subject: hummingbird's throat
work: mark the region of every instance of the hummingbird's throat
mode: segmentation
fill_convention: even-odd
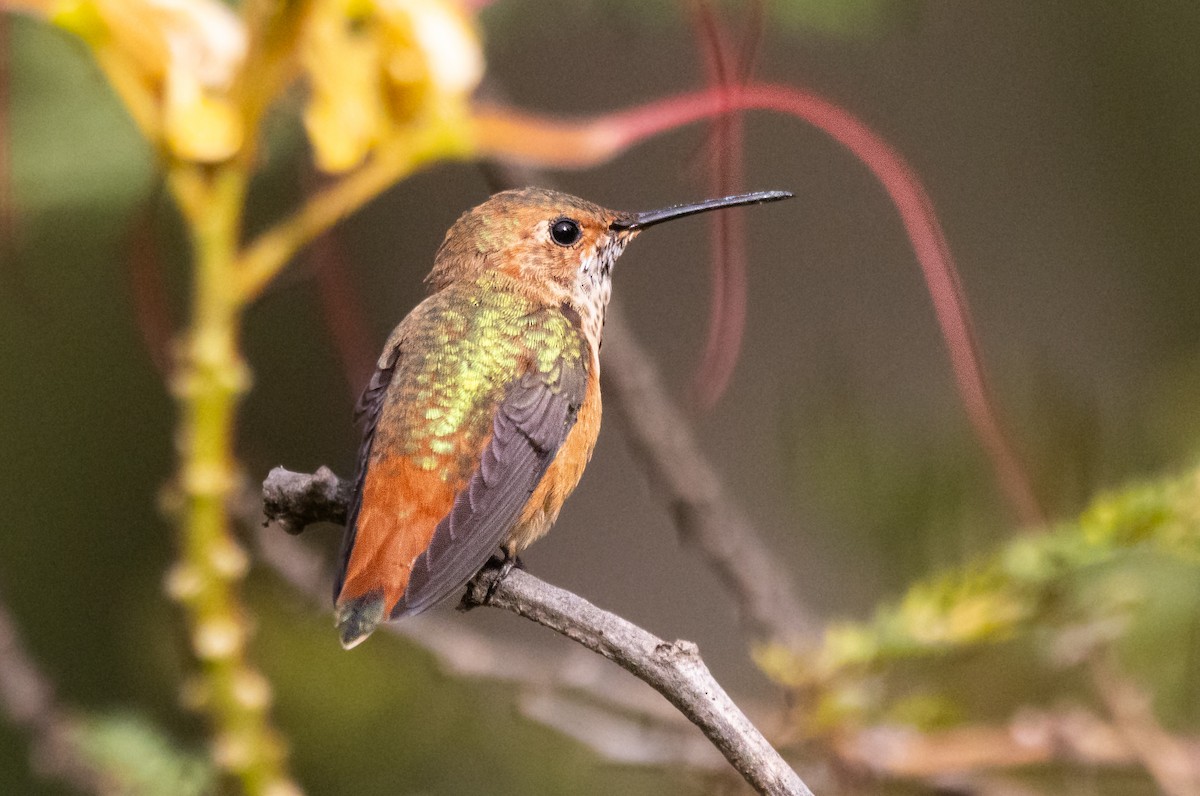
[[[591,343],[594,351],[598,350],[603,328],[606,308],[611,297],[611,277],[614,263],[634,235],[630,234],[618,234],[605,237],[591,254],[583,258],[573,300],[580,313],[583,331]]]

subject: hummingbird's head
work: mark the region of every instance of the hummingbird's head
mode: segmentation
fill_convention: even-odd
[[[436,256],[434,268],[427,280],[436,291],[459,279],[480,277],[486,272],[498,272],[512,278],[512,286],[547,304],[566,304],[578,313],[589,335],[598,335],[611,291],[611,270],[616,259],[639,230],[620,225],[627,216],[571,195],[540,188],[526,188],[501,192],[461,216],[448,232]]]
[[[461,279],[478,277],[489,271],[511,276],[514,284],[552,303],[569,303],[580,315],[596,340],[611,291],[611,274],[614,262],[628,243],[645,228],[668,220],[724,207],[767,202],[791,197],[787,192],[760,192],[642,212],[613,211],[576,197],[547,189],[530,187],[498,193],[464,214],[452,225],[437,253],[434,268],[426,280],[435,291]]]
[[[612,225],[622,214],[570,195],[542,188],[524,188],[500,192],[462,215],[449,230],[436,256],[434,268],[427,279],[436,291],[454,281],[489,271],[502,272],[526,284],[547,286],[569,293],[610,273],[613,262],[628,241],[637,234],[635,230],[614,229]]]

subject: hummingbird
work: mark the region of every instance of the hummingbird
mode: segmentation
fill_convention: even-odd
[[[447,232],[426,281],[431,293],[392,331],[355,411],[363,434],[334,593],[337,625],[342,645],[348,649],[362,641],[383,621],[421,613],[464,585],[497,553],[506,574],[517,554],[548,531],[592,455],[601,422],[600,348],[614,262],[641,230],[666,221],[721,208],[783,200],[793,195],[782,191],[756,192],[641,212],[614,211],[570,195],[539,187],[500,192],[462,215]]]

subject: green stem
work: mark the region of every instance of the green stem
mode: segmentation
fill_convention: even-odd
[[[276,796],[299,793],[287,776],[282,745],[269,720],[270,689],[267,680],[251,666],[245,651],[250,629],[237,590],[247,568],[247,557],[232,534],[228,508],[237,482],[238,469],[233,451],[237,405],[249,386],[249,372],[239,349],[241,318],[245,305],[237,289],[234,270],[246,189],[246,173],[233,164],[207,172],[200,167],[181,164],[172,167],[169,179],[189,227],[195,260],[192,316],[173,386],[180,410],[180,558],[168,578],[168,591],[184,606],[192,648],[200,664],[200,673],[186,691],[190,700],[209,715],[214,728],[213,758],[219,766],[239,781],[243,793]]]

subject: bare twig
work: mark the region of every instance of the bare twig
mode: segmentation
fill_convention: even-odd
[[[1190,748],[1187,742],[1168,733],[1161,725],[1154,714],[1150,695],[1106,661],[1094,660],[1090,665],[1092,680],[1096,690],[1111,716],[1116,730],[1162,791],[1169,796],[1200,796],[1200,749]]]
[[[604,664],[594,655],[579,647],[569,647],[567,654],[551,656],[534,653],[525,646],[506,641],[427,614],[398,623],[384,624],[381,630],[413,641],[431,653],[448,673],[459,676],[478,677],[534,688],[544,693],[550,691],[571,693],[649,722],[687,727],[687,723],[647,685]],[[315,606],[327,610],[332,584],[321,556],[298,540],[279,534],[270,526],[259,530],[258,543],[261,559],[295,589],[309,598]],[[260,505],[256,500],[252,515],[257,521]]]
[[[519,569],[497,582],[493,571],[486,569],[472,581],[463,600],[463,606],[488,605],[503,608],[549,628],[610,659],[657,690],[697,726],[756,791],[766,794],[812,794],[808,788],[733,702],[707,670],[694,643],[680,640],[669,643],[565,590],[546,583]]]
[[[440,616],[424,615],[398,623],[386,623],[381,630],[403,638],[429,652],[449,675],[509,683],[521,690],[516,704],[522,715],[570,737],[612,762],[641,765],[673,765],[709,771],[726,766],[721,756],[684,717],[643,682],[614,667],[582,647],[573,644],[552,655],[469,628]],[[262,560],[316,607],[327,610],[331,588],[329,574],[320,555],[298,539],[281,534],[274,526],[259,528],[258,546]],[[258,521],[260,506],[257,498],[251,508],[252,524]]]
[[[811,794],[809,790],[711,676],[693,643],[682,641],[668,643],[573,594],[541,581],[529,574],[517,570],[495,585],[486,572],[471,583],[463,603],[469,606],[487,604],[504,608],[552,629],[615,662],[658,691],[700,729],[743,777],[762,794]],[[308,518],[328,519],[337,513],[337,489],[330,490],[329,474],[318,475],[319,488],[311,488],[300,475],[277,468],[269,474],[263,493],[271,495],[267,519],[283,520],[291,505],[298,505]],[[295,502],[289,498],[294,492],[299,495]],[[319,517],[322,505],[329,511]]]
[[[431,653],[448,674],[510,683],[522,690],[516,704],[524,716],[573,738],[614,763],[676,765],[708,771],[726,765],[717,750],[695,732],[694,727],[647,684],[608,664],[581,646],[571,645],[552,655],[469,628],[441,616],[426,614],[403,622],[385,624],[380,630],[402,637]],[[332,585],[322,556],[299,540],[280,533],[272,526],[262,526],[256,536],[261,560],[316,606],[327,610]],[[301,497],[314,517],[322,515],[319,496],[313,505],[311,495],[327,494],[331,520],[341,515],[336,483],[331,490],[328,470],[306,477],[278,469],[268,479],[273,515],[287,516],[288,496]],[[248,526],[258,525],[263,503],[257,492],[246,494],[238,511]],[[304,478],[312,478],[313,486],[305,485]],[[289,492],[288,483],[300,491]]]
[[[52,686],[30,657],[21,641],[17,626],[4,603],[0,600],[0,711],[6,713],[13,724],[31,734],[33,767],[40,774],[57,779],[84,793],[106,794],[115,792],[115,785],[108,776],[83,756],[76,741],[80,733],[76,718],[58,704]]]
[[[345,525],[346,513],[353,489],[352,482],[341,479],[327,467],[320,467],[315,474],[294,473],[278,466],[269,473],[262,490],[263,512],[267,520],[276,522],[290,534],[298,534],[312,523],[324,521]]]

